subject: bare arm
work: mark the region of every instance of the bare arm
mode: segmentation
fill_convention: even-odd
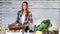
[[[19,26],[15,24],[17,24],[17,22],[13,22],[12,24],[8,25],[8,28],[11,29],[25,29],[27,25],[23,25]]]
[[[16,21],[11,24],[8,24],[8,26],[9,28],[16,25],[18,23]]]

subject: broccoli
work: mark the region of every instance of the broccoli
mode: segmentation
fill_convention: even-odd
[[[49,19],[45,19],[47,20],[43,20],[41,23],[41,25],[40,23],[37,27],[36,25],[36,30],[38,31],[42,31],[43,32],[50,27],[52,27],[52,25]],[[51,34],[52,34],[53,30],[52,32],[50,31]]]

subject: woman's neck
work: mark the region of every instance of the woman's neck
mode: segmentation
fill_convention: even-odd
[[[23,10],[26,11],[26,9]]]
[[[23,14],[26,14],[26,10],[25,11],[24,9]]]

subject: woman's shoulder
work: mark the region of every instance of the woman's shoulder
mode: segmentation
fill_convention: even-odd
[[[17,11],[20,12],[22,12],[22,10]]]
[[[29,11],[29,15],[32,15],[31,11]]]
[[[29,15],[31,12],[32,11],[28,11]]]
[[[19,10],[18,13],[21,13],[22,11],[23,10]]]

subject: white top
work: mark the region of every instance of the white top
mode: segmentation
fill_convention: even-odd
[[[22,25],[25,21],[25,14],[23,14],[21,18]]]

